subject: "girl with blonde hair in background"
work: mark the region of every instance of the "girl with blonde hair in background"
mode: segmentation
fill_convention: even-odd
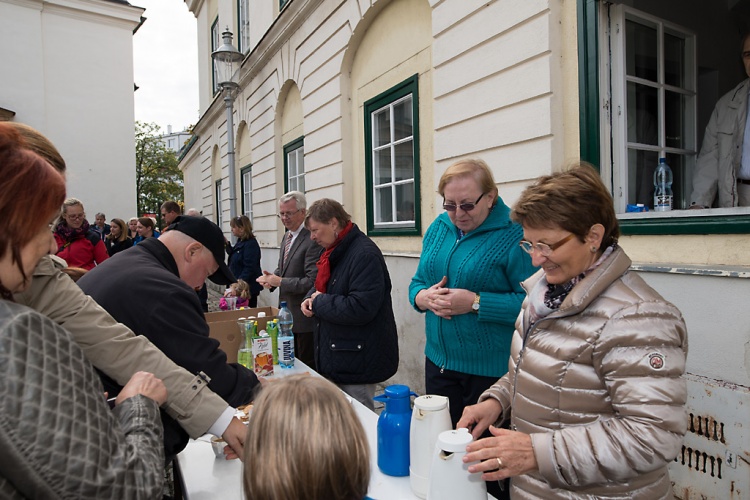
[[[62,204],[62,214],[54,230],[55,239],[57,244],[57,256],[65,260],[70,267],[76,267],[89,270],[106,260],[109,256],[99,233],[93,230],[86,218],[83,202],[75,198],[68,198]]]

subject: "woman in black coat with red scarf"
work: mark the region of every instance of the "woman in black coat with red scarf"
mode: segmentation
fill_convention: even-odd
[[[391,300],[391,280],[382,253],[376,245],[351,222],[351,217],[336,200],[322,199],[312,204],[308,209],[305,224],[313,240],[325,249],[318,263],[318,273],[314,287],[302,304],[302,313],[317,320],[314,332],[316,364],[319,372],[334,382],[346,393],[372,409],[375,384],[389,378],[397,371],[399,358],[397,333]]]

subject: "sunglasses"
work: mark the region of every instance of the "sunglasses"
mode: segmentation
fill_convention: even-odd
[[[472,203],[471,202],[458,204],[458,205],[450,203],[443,203],[443,209],[450,212],[455,212],[459,207],[462,211],[467,212],[472,211],[475,207],[477,203],[481,200],[486,193],[482,193],[476,201]]]

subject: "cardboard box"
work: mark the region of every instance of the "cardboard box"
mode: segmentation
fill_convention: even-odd
[[[263,307],[259,308],[248,308],[231,311],[225,311],[206,313],[205,317],[210,329],[209,336],[219,341],[221,349],[226,353],[228,363],[237,363],[237,352],[239,348],[241,340],[241,333],[237,321],[240,318],[247,318],[255,315],[258,322],[258,331],[265,329],[267,321],[276,318],[278,313],[278,309],[274,307]],[[257,317],[259,312],[265,312],[266,318],[260,318]]]

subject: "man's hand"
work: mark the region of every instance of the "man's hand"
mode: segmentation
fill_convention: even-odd
[[[240,458],[241,462],[244,458],[244,444],[247,432],[247,428],[238,418],[233,417],[228,427],[222,435],[222,437],[228,445],[223,449],[227,460]]]
[[[280,287],[281,283],[281,277],[271,273],[263,269],[263,275],[257,278],[256,281],[257,282],[267,289]]]

